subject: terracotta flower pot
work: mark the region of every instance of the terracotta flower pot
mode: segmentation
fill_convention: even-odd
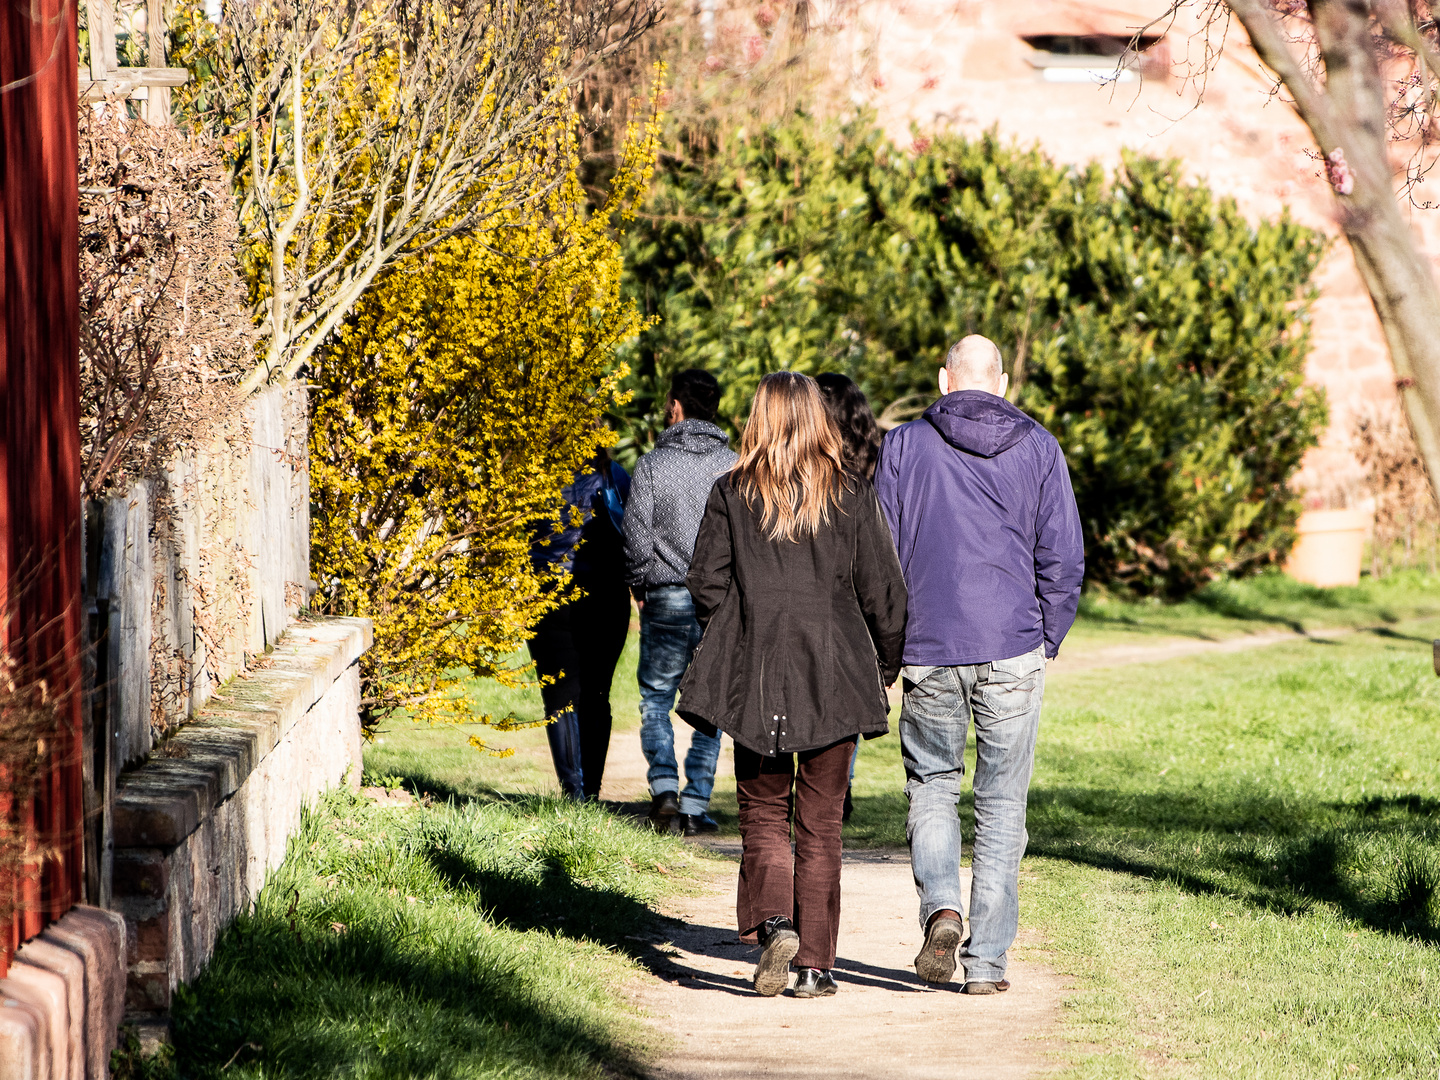
[[[1286,573],[1301,582],[1323,587],[1358,584],[1365,538],[1373,517],[1368,511],[1348,509],[1309,511],[1301,514],[1296,525],[1298,539],[1284,567]]]

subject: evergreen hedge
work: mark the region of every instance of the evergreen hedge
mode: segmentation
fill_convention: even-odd
[[[799,116],[789,123],[735,134],[705,158],[664,159],[648,207],[624,240],[628,291],[655,320],[629,356],[636,395],[625,418],[630,448],[643,450],[656,429],[666,380],[674,370],[697,365],[714,371],[725,386],[724,420],[738,428],[759,377],[776,369],[845,371],[893,418],[912,418],[935,397],[934,379],[946,347],[967,332],[985,333],[1002,346],[1018,404],[1053,432],[1066,452],[1086,533],[1089,581],[1136,594],[1179,596],[1221,575],[1244,576],[1284,557],[1300,507],[1286,483],[1327,421],[1323,393],[1303,383],[1313,272],[1324,250],[1323,238],[1288,219],[1249,223],[1232,202],[1180,177],[1178,164],[1131,155],[1112,176],[1097,165],[1073,169],[994,137],[921,139],[902,151],[864,122],[830,130]]]

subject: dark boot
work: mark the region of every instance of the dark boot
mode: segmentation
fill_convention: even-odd
[[[995,981],[967,981],[962,988],[962,992],[968,995],[988,995],[1007,991],[1010,987],[1009,981],[1005,979]]]
[[[719,825],[707,812],[693,815],[681,814],[680,819],[683,835],[687,837],[692,837],[703,834],[711,834],[719,832]]]
[[[786,988],[789,982],[790,964],[799,949],[800,939],[789,917],[777,916],[765,921],[759,929],[757,936],[763,952],[754,974],[753,983],[756,992],[763,996],[776,996]]]
[[[963,925],[957,912],[943,909],[931,918],[925,942],[915,960],[916,975],[926,983],[939,984],[947,982],[953,977],[956,967],[956,950],[963,935]]]
[[[675,792],[663,792],[652,797],[652,803],[649,813],[649,821],[656,832],[664,834],[671,832],[676,823],[676,818],[679,812],[677,796]]]

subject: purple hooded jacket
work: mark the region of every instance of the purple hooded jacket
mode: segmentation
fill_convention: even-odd
[[[944,396],[919,419],[888,432],[883,443],[874,483],[899,554],[909,595],[909,615],[903,657],[907,665],[955,667],[1021,656],[1043,644],[1046,657],[1054,658],[1077,613],[1084,566],[1081,526],[1066,463],[1057,441],[1043,427],[999,396],[969,389]]]

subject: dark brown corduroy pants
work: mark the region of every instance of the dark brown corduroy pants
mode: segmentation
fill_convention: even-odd
[[[855,736],[824,748],[767,758],[736,743],[734,754],[742,847],[737,906],[738,926],[743,936],[751,939],[763,921],[779,915],[793,918],[801,943],[793,965],[829,970],[835,962],[840,910],[841,836],[843,804],[856,740]],[[791,804],[794,808],[794,850],[791,854]]]

